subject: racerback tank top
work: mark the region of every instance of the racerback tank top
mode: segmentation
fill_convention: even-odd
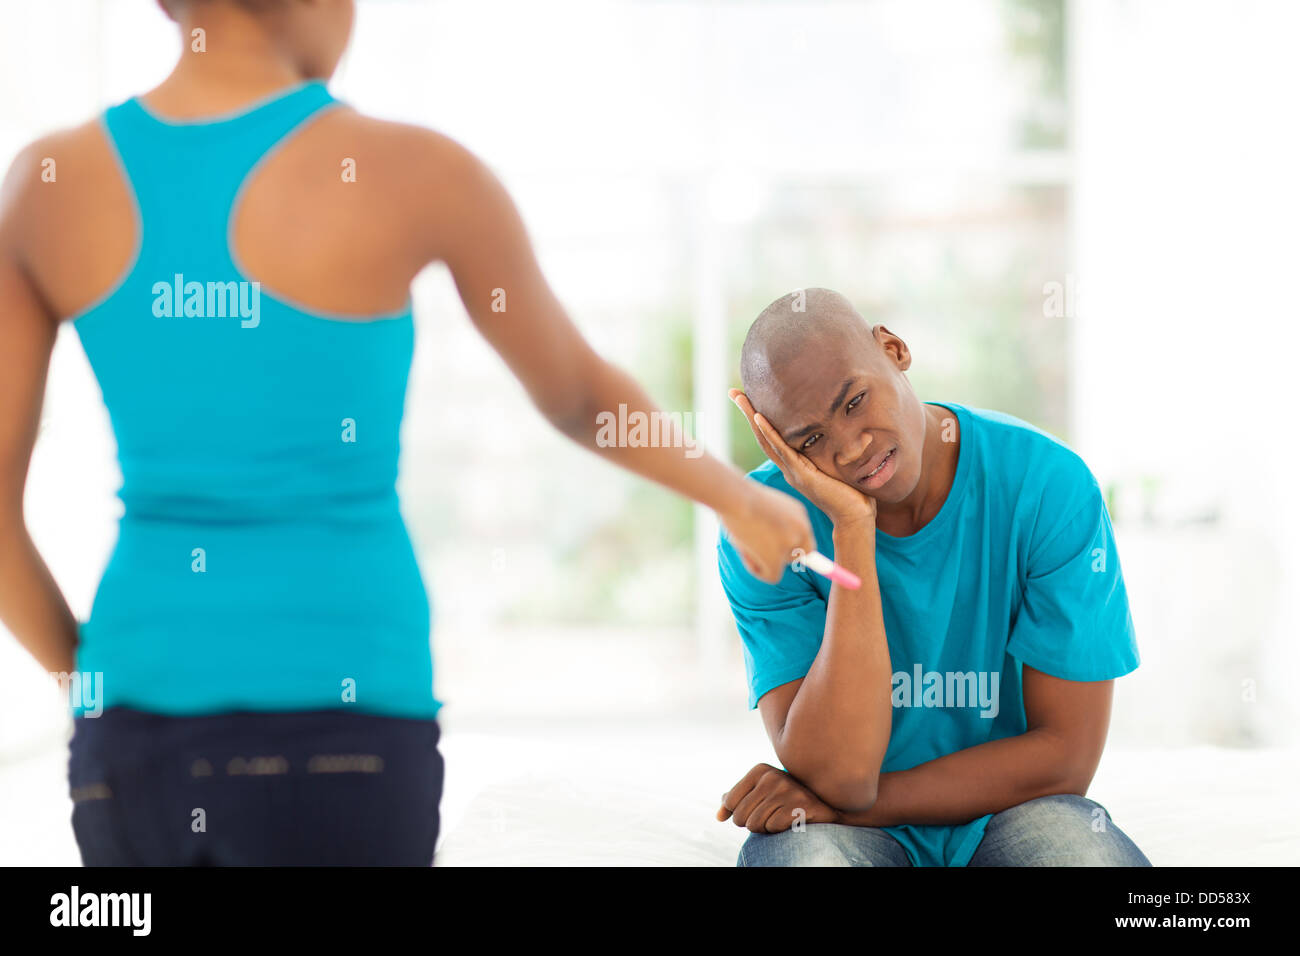
[[[120,533],[79,636],[78,672],[101,675],[99,704],[172,715],[341,708],[397,716],[432,718],[437,714],[430,644],[430,605],[396,494],[400,431],[415,332],[410,305],[398,313],[353,321],[314,313],[262,287],[243,272],[230,243],[232,214],[244,185],[263,159],[312,117],[338,103],[320,80],[291,87],[242,111],[199,121],[174,121],[155,116],[135,97],[106,111],[102,122],[137,204],[138,251],[116,288],[73,320],[110,414],[122,476]]]

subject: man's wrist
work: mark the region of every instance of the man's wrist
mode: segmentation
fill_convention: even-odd
[[[850,547],[868,545],[874,549],[876,526],[874,516],[867,513],[860,516],[836,518],[832,520],[832,538],[837,555],[842,547]]]

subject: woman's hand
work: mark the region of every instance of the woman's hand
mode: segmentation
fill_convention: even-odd
[[[838,531],[857,526],[873,531],[877,509],[875,499],[844,482],[821,471],[805,456],[789,447],[767,420],[754,410],[746,395],[740,389],[730,389],[729,396],[745,415],[757,440],[767,456],[779,468],[789,484],[828,516]]]
[[[806,508],[792,496],[748,479],[742,479],[742,489],[734,506],[718,512],[720,521],[748,571],[768,583],[775,583],[780,580],[786,566],[799,554],[817,549]]]

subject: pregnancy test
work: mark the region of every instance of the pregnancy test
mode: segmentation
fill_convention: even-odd
[[[848,589],[858,589],[862,583],[858,577],[819,552],[813,551],[802,555],[798,560],[813,571]]]

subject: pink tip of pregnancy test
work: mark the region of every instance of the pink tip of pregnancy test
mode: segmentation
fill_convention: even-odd
[[[860,579],[850,571],[836,564],[832,569],[828,576],[832,581],[848,589],[858,589],[861,585]]]

